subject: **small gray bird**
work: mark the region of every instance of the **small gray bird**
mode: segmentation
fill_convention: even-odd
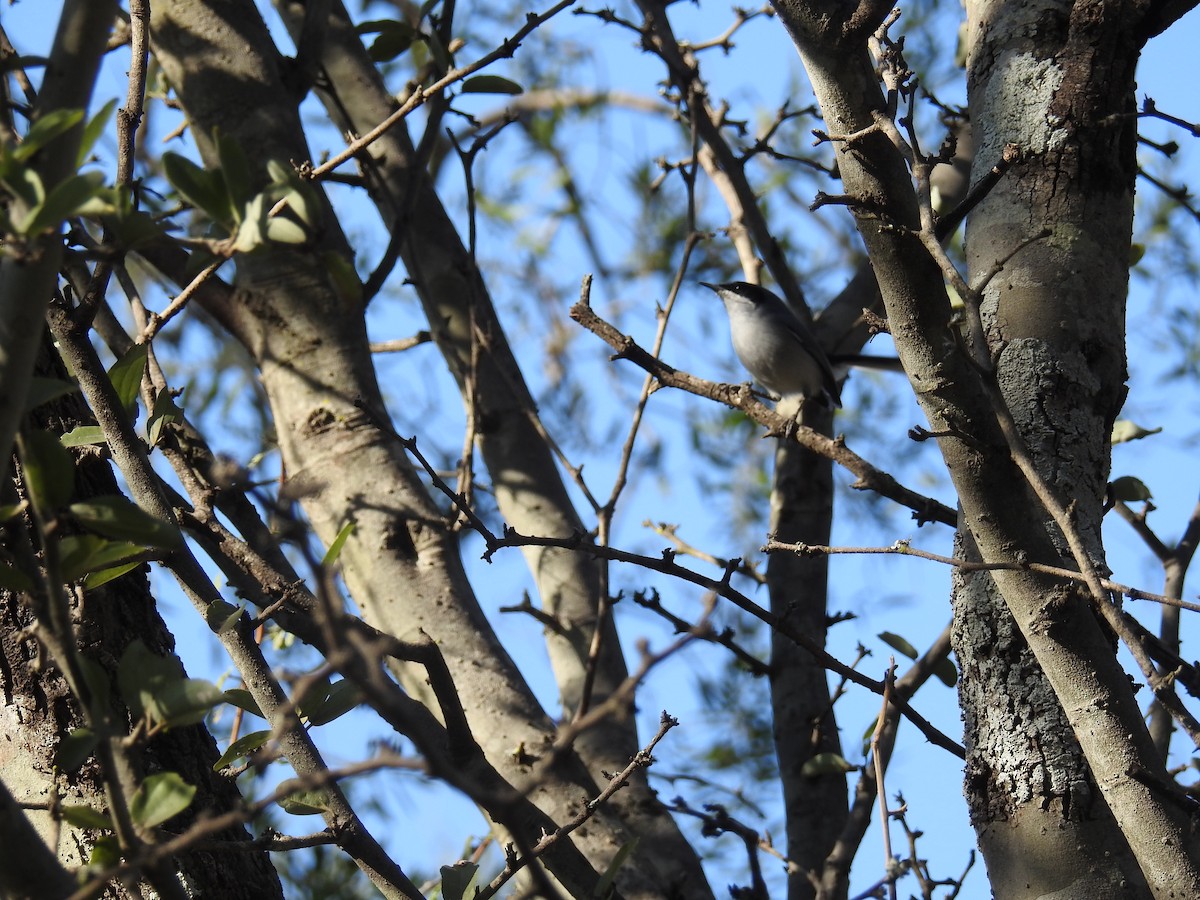
[[[779,297],[763,287],[744,282],[732,282],[715,285],[701,282],[702,286],[712,289],[723,301],[730,323],[732,344],[737,356],[745,368],[761,386],[781,397],[800,397],[819,400],[825,405],[841,406],[840,393],[834,371],[826,354],[808,328]]]

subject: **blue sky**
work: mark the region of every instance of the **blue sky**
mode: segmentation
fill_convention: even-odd
[[[1199,429],[1192,383],[1163,380],[1179,348],[1163,346],[1164,319],[1194,299],[1195,283],[1135,275],[1129,302],[1130,392],[1127,415],[1145,426],[1163,428],[1162,435],[1114,448],[1113,475],[1138,474],[1153,491],[1157,511],[1150,520],[1167,540],[1179,533],[1195,502],[1199,482],[1193,450]],[[614,544],[655,554],[665,542],[642,527],[646,519],[684,524],[682,537],[711,552],[734,556],[759,544],[765,533],[741,546],[730,546],[727,508],[699,488],[689,424],[714,412],[695,398],[660,391],[651,401],[647,436],[660,443],[675,475],[640,473],[623,500]],[[852,611],[860,617],[837,627],[830,648],[842,659],[851,659],[859,642],[874,653],[863,669],[881,677],[889,650],[875,635],[893,630],[922,650],[942,631],[948,612],[949,570],[916,560],[837,556],[831,564],[832,607]],[[888,775],[889,792],[903,791],[911,810],[910,823],[926,832],[923,852],[935,861],[935,875],[959,873],[974,839],[966,819],[957,761],[928,746],[912,727],[904,728]],[[457,858],[467,835],[482,833],[482,822],[463,800],[408,775],[372,777],[369,790],[392,809],[392,821],[420,821],[420,828],[386,828],[402,863],[426,871]],[[635,113],[615,117],[598,152],[583,140],[575,147],[582,189],[598,203],[609,221],[601,233],[602,247],[619,258],[629,237],[624,204],[624,170],[655,146],[674,147],[674,134],[654,117]],[[801,80],[798,60],[777,22],[764,19],[751,23],[737,39],[742,48],[753,48],[752,67],[738,54],[704,56],[705,71],[716,93],[772,108]],[[659,772],[687,772],[690,753],[711,737],[693,687],[696,672],[715,671],[721,656],[694,648],[665,663],[645,685],[639,701],[644,735],[665,708],[689,727],[674,730],[657,752]],[[541,648],[540,629],[531,619],[495,614],[531,585],[516,551],[491,565],[478,561],[478,541],[464,541],[464,550],[477,583],[488,586],[482,602],[552,711],[557,698]],[[684,287],[677,322],[664,350],[667,360],[702,376],[741,382],[721,318],[712,316],[711,298],[693,285]],[[591,20],[561,16],[550,27],[562,35],[585,35],[603,47],[580,71],[587,85],[653,95],[662,64],[632,46],[630,37]],[[1190,121],[1200,120],[1200,102],[1180,66],[1194,51],[1200,20],[1194,12],[1164,35],[1152,41],[1139,71],[1139,101],[1147,93],[1161,108]],[[841,474],[834,544],[889,544],[904,539],[948,554],[951,533],[934,525],[917,530],[903,513],[863,514],[864,497],[845,488],[851,479]],[[409,421],[424,419],[425,412],[444,430],[429,439],[453,448],[461,421],[458,402],[429,345],[380,364],[383,386],[409,382],[415,369],[432,397]],[[927,453],[915,474],[927,465],[934,472],[931,449],[916,449],[903,436],[909,426],[922,421],[902,392],[886,419],[866,427],[849,414],[838,421],[853,446],[884,465],[902,455]],[[599,383],[614,385],[608,406],[592,410],[604,422],[621,422],[628,413],[616,403],[640,385],[640,375],[608,360],[608,349],[575,335],[574,362]],[[197,627],[190,607],[163,588],[164,608],[192,675],[219,678],[226,666]],[[1162,579],[1156,565],[1114,516],[1105,524],[1111,564],[1117,580],[1157,591]],[[57,3],[25,1],[0,9],[0,19],[22,53],[45,53]],[[362,758],[370,740],[388,733],[364,712],[321,729],[320,739],[332,765]],[[632,294],[598,281],[594,301],[603,311],[622,312],[622,323],[645,343],[653,331],[653,307],[662,294]],[[400,286],[372,306],[371,329],[374,338],[402,337],[422,326],[411,300]],[[961,733],[954,691],[932,682],[918,695],[916,706],[939,727],[957,737]],[[667,603],[682,613],[699,610],[699,591],[629,570],[613,570],[620,588],[657,585]],[[680,36],[711,37],[727,23],[726,6],[672,6]],[[527,305],[519,271],[499,269],[489,285],[516,333],[530,326],[517,312]],[[838,707],[848,754],[878,710],[877,697],[854,691]],[[546,264],[583,276],[590,262],[567,226],[550,241]],[[661,648],[671,638],[651,615],[624,604],[619,613],[628,648],[642,635]],[[1181,142],[1183,163],[1175,178],[1195,181],[1197,150],[1189,138],[1161,122],[1144,122],[1148,137]],[[860,890],[876,878],[882,857],[876,822],[854,872]],[[520,140],[502,135],[487,151],[488,172],[523,163]],[[581,451],[589,482],[605,496],[613,470],[611,455]],[[114,53],[96,97],[96,105],[123,94],[126,57]],[[838,290],[846,273],[834,267],[807,288],[817,304]],[[743,877],[737,850],[712,863],[714,885]],[[804,247],[823,254],[824,226],[801,213],[797,234],[808,234]],[[503,228],[481,228],[481,251],[487,256],[503,256]],[[846,408],[865,405],[865,392],[879,389],[856,376],[846,391]],[[244,459],[254,451],[234,430],[217,441],[220,447]],[[1176,213],[1171,228],[1184,240],[1195,243],[1196,222]],[[535,365],[526,366],[536,392],[552,390],[552,380]],[[978,871],[962,897],[987,897],[986,884]],[[944,478],[916,485],[950,502]],[[366,212],[348,230],[373,228],[373,216]],[[474,109],[494,109],[496,98],[475,98]],[[763,864],[776,887],[781,874],[768,858]],[[782,842],[777,812],[759,827],[771,827]],[[296,821],[294,832],[316,828],[315,819]],[[440,814],[422,812],[432,792]],[[382,249],[378,235],[367,243],[368,254]],[[575,296],[565,292],[561,299],[562,317]],[[735,841],[727,836],[717,846],[725,850]],[[707,798],[695,792],[688,797],[698,804]],[[664,795],[688,789],[672,784]]]

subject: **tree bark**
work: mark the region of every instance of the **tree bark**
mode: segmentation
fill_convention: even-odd
[[[775,4],[800,50],[835,146],[847,194],[877,275],[897,349],[946,462],[962,503],[963,519],[983,560],[1059,560],[1059,532],[1046,524],[1047,512],[1019,467],[1000,423],[982,360],[971,361],[957,343],[939,267],[919,241],[920,216],[904,154],[880,123],[887,110],[864,46],[887,12],[886,4],[850,8],[827,2],[781,2]],[[1181,804],[1164,797],[1157,786],[1168,782],[1143,723],[1129,683],[1100,628],[1087,596],[1055,579],[1020,571],[994,573],[1000,592],[1065,711],[1098,785],[1156,897],[1200,894],[1199,851]],[[1127,266],[1128,254],[1102,238],[1122,229],[1128,249],[1133,136],[1129,89],[1138,47],[1128,44],[1138,25],[1119,5],[1083,4],[1047,12],[1035,30],[986,30],[991,18],[975,19],[993,43],[990,57],[1010,63],[1030,55],[1028,43],[1043,30],[1068,40],[1036,58],[1061,61],[1065,68],[1049,112],[1026,102],[1030,83],[1011,77],[995,82],[1000,94],[1039,123],[1040,131],[1010,130],[1005,139],[1024,138],[1036,155],[1033,170],[1046,166],[1066,199],[1063,212],[1074,212],[1046,243],[1055,250],[1057,280],[1071,282],[1084,260],[1071,257],[1094,244],[1111,266]],[[1031,409],[1054,402],[1038,379],[1022,377],[1022,393],[1011,392],[1014,371],[1025,373],[1035,355],[1018,330],[998,356],[995,370],[1012,395],[1018,423],[1028,424]],[[1120,393],[1123,366],[1097,357],[1083,449],[1105,442]],[[1099,494],[1070,494],[1080,500],[1074,515],[1084,536],[1098,532]],[[997,252],[1011,252],[1030,230],[1012,228],[977,247],[994,265]],[[1087,358],[1094,347],[1073,345],[1061,328],[1049,359],[1070,348]],[[1100,309],[1095,324],[1121,336],[1110,309]],[[980,159],[990,159],[995,139],[983,132],[977,135]],[[1045,315],[1053,306],[1042,306],[1038,318],[1046,329],[1061,320]],[[1122,876],[1114,869],[1104,877],[1113,884]],[[1122,268],[1116,289],[1123,293],[1125,272]]]

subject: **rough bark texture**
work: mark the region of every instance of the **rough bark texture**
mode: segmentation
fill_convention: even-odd
[[[865,40],[886,15],[886,4],[852,8],[830,2],[779,2],[775,5],[799,49],[838,152],[840,170],[862,235],[872,258],[896,346],[959,494],[964,522],[984,560],[1009,560],[1018,554],[1037,561],[1059,559],[1054,533],[1045,527],[1045,509],[1026,485],[999,424],[986,378],[970,361],[956,339],[940,270],[918,239],[918,209],[903,154],[876,122],[886,108],[865,50]],[[1127,677],[1118,665],[1084,594],[1054,579],[1020,571],[995,574],[1001,594],[1060,701],[1107,803],[1126,837],[1155,896],[1200,895],[1199,852],[1182,807],[1149,785],[1167,779],[1145,729]],[[1087,171],[1078,184],[1077,202],[1086,208],[1091,190],[1113,191],[1103,180],[1121,172],[1126,179],[1114,190],[1127,192],[1132,173],[1120,165],[1120,131],[1133,128],[1123,86],[1110,83],[1131,73],[1138,48],[1121,44],[1121,36],[1133,35],[1137,22],[1122,18],[1120,5],[1082,4],[1059,15],[1072,23],[1067,53],[1077,75],[1091,47],[1108,54],[1103,77],[1095,67],[1073,92],[1056,94],[1055,115],[1038,114],[1051,128],[1043,166],[1060,167],[1064,191],[1072,172]],[[1056,247],[1079,247],[1089,224],[1115,212],[1106,201],[1083,218],[1070,218],[1057,232]],[[1116,366],[1117,385],[1098,386],[1091,428],[1110,423],[1122,373]],[[1121,96],[1120,103],[1091,103],[1086,85],[1099,80]],[[1011,82],[1006,89],[1014,98],[1026,95],[1023,84]],[[1027,35],[997,30],[996,39],[1025,40]],[[979,136],[981,158],[992,144],[986,135]],[[1045,395],[1037,391],[1024,399],[1035,407]],[[1079,270],[1074,266],[1058,270],[1060,279]],[[1110,259],[1128,259],[1110,246]],[[1101,164],[1116,148],[1118,160]],[[1112,364],[1097,377],[1114,376]],[[1104,441],[1106,429],[1088,441]],[[1095,529],[1084,519],[1084,534]]]
[[[552,768],[545,749],[555,730],[491,629],[463,573],[455,542],[390,427],[370,360],[362,309],[337,294],[318,255],[281,252],[243,259],[239,264],[237,302],[214,311],[248,349],[260,366],[293,495],[301,501],[318,537],[329,544],[348,520],[357,525],[340,558],[345,580],[365,620],[404,639],[430,634],[448,663],[476,738],[493,764],[557,823],[569,820],[584,796],[595,796],[597,784],[578,757],[567,752]],[[302,159],[309,157],[292,96],[284,86],[279,59],[254,8],[249,3],[178,1],[154,5],[153,37],[156,54],[195,126],[196,140],[207,160],[215,161],[208,136],[214,127],[255,150],[257,158]],[[592,821],[548,853],[547,864],[569,893],[585,896],[631,834],[613,811],[602,806]],[[644,846],[638,855],[648,863],[623,865],[616,882],[626,897],[671,897],[677,876],[654,870],[654,849]],[[346,241],[331,216],[324,224],[323,248],[346,254]],[[526,842],[537,838],[547,819],[506,822]],[[415,672],[405,685],[418,696],[429,696],[423,675]]]
[[[436,341],[474,419],[478,444],[503,520],[521,533],[563,537],[582,536],[588,530],[573,506],[538,418],[538,413],[478,269],[441,202],[402,121],[368,149],[363,169],[368,190],[388,230],[401,235],[400,256],[422,303]],[[602,584],[600,565],[583,552],[528,546],[523,551],[543,608],[558,627],[545,629],[546,643],[567,720],[579,708]],[[339,2],[333,2],[318,59],[324,76],[319,94],[332,120],[343,130],[362,134],[392,113],[397,106]],[[703,897],[708,891],[698,859],[639,771],[611,803],[632,832],[656,848],[651,861],[665,880],[688,896]],[[591,773],[621,770],[638,748],[633,716],[609,718],[579,737],[575,748]],[[592,706],[603,702],[628,675],[612,616],[608,616],[590,699]],[[277,2],[294,35],[302,32],[305,12],[304,4]]]
[[[1053,234],[1024,248],[987,287],[982,312],[1002,391],[1044,478],[1075,503],[1075,518],[1094,561],[1103,568],[1100,528],[1109,461],[1108,434],[1124,396],[1124,314],[1135,167],[1132,79],[1137,53],[1117,5],[1048,3],[1022,5],[979,3],[969,7],[969,97],[982,170],[1001,157],[1006,142],[1017,142],[1025,157],[968,220],[967,247],[970,272],[988,272],[1002,255],[1047,226]],[[1129,896],[1148,892],[1120,830],[1098,791],[1059,702],[1007,612],[991,578],[981,575],[955,580],[956,649],[963,668],[960,690],[968,741],[967,796],[997,897],[1027,897],[1065,889],[1094,896]],[[1093,864],[1073,866],[1081,851]],[[1067,546],[1056,540],[1057,552],[1069,557]]]
[[[34,620],[31,610],[14,593],[0,593],[0,735],[0,778],[17,803],[48,804],[54,795],[61,805],[81,805],[105,812],[107,803],[97,763],[92,759],[76,772],[58,770],[55,752],[66,732],[83,724],[76,701],[57,667],[40,652],[30,630]],[[109,673],[117,716],[129,715],[118,699],[114,672],[127,645],[139,639],[155,654],[171,657],[175,643],[158,613],[144,567],[89,592],[72,609],[79,652]],[[183,830],[202,814],[214,814],[235,808],[241,799],[234,782],[212,771],[219,754],[211,736],[202,725],[168,730],[155,738],[135,761],[144,775],[173,770],[199,789],[191,809],[167,823],[167,831]],[[174,861],[179,880],[204,895],[236,898],[282,897],[280,882],[266,852],[227,852],[193,851]],[[86,862],[97,833],[75,828],[43,811],[29,811],[27,816],[45,842],[56,848],[60,863],[73,868]],[[89,447],[77,452],[75,501],[120,493],[109,463]],[[93,421],[78,395],[71,395],[41,409],[38,425],[60,431]],[[38,855],[38,848],[12,844],[0,858],[0,869]],[[51,362],[49,343],[44,344],[39,375],[64,379],[65,371]],[[215,840],[246,841],[250,835],[238,826],[213,835]],[[20,537],[6,534],[6,544],[11,548]],[[17,896],[50,896],[37,892]]]

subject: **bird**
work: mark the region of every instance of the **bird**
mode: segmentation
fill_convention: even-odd
[[[760,385],[781,398],[814,399],[826,406],[842,407],[837,377],[828,357],[806,324],[775,294],[761,286],[739,281],[717,284],[699,283],[717,294],[723,303],[729,319],[733,349],[743,366]]]

